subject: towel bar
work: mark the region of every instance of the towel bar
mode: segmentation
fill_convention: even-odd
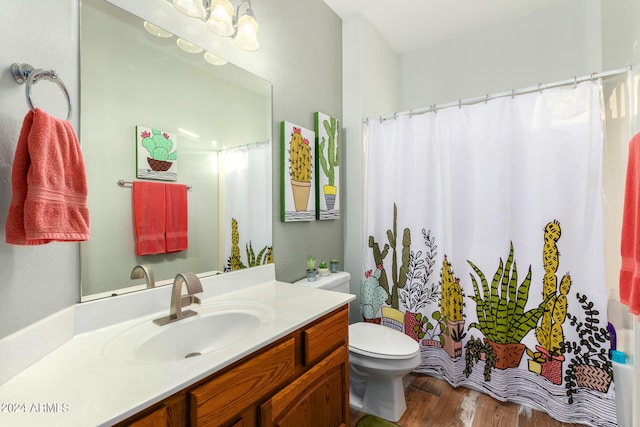
[[[54,70],[36,69],[31,65],[24,63],[21,64],[13,63],[10,68],[12,76],[18,84],[22,84],[26,82],[25,92],[27,102],[32,111],[36,111],[31,98],[31,88],[32,84],[36,83],[39,79],[43,78],[57,83],[60,88],[66,97],[68,105],[67,121],[71,118],[72,109],[70,96],[66,87],[58,75]]]
[[[124,187],[128,187],[132,186],[133,183],[131,181],[127,181],[120,179],[117,182],[118,186]],[[192,186],[188,185],[187,184],[187,189],[190,190],[192,189]]]

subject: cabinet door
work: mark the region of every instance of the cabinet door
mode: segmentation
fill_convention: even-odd
[[[228,425],[236,419],[245,409],[262,401],[273,392],[288,382],[295,375],[295,340],[292,338],[245,361],[231,370],[216,377],[189,392],[191,416],[191,426],[217,426]]]
[[[348,425],[349,419],[348,392],[348,345],[343,345],[329,355],[304,374],[260,406],[260,426],[265,427],[335,427]]]

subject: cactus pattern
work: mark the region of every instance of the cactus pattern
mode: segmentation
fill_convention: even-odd
[[[390,249],[392,252],[392,263],[391,276],[393,287],[390,289],[385,269],[382,272],[379,281],[380,285],[387,294],[386,304],[396,309],[399,309],[399,289],[403,289],[406,285],[411,253],[411,237],[409,228],[404,229],[402,237],[401,263],[398,268],[398,254],[397,245],[398,241],[397,226],[397,207],[394,202],[394,210],[393,229],[387,230],[387,236],[389,243],[384,245],[384,249],[380,251],[379,245],[375,240],[373,236],[369,236],[368,246],[373,249],[373,254],[376,265],[382,265]]]
[[[247,268],[247,266],[242,262],[239,247],[239,237],[238,224],[236,219],[232,217],[231,226],[231,248],[232,252],[228,259],[225,267],[225,271],[233,271]],[[252,267],[265,264],[269,264],[273,262],[272,259],[273,255],[272,246],[265,246],[256,256],[252,247],[251,240],[246,245],[246,251],[248,263],[248,267]]]
[[[177,159],[177,152],[175,151],[171,152],[173,144],[167,133],[163,133],[159,130],[152,128],[152,132],[144,131],[139,135],[142,137],[142,146],[148,151],[151,158],[157,160],[164,161]]]
[[[242,263],[240,254],[239,243],[239,236],[237,220],[234,218],[232,218],[232,231],[231,235],[232,247],[232,252],[230,262],[232,272],[233,271],[246,268],[246,266]]]
[[[301,128],[294,127],[291,137],[289,154],[290,152],[290,173],[293,180],[310,183],[311,177],[311,147],[308,139],[302,137]]]
[[[331,116],[330,121],[326,120],[323,121],[323,125],[327,133],[328,137],[327,157],[324,156],[325,143],[325,139],[323,136],[319,149],[319,160],[324,173],[328,179],[329,185],[334,186],[335,184],[335,167],[339,165],[339,149],[337,141],[337,120]]]
[[[444,317],[453,322],[462,321],[462,293],[459,278],[454,278],[452,268],[445,254],[441,270],[441,284],[442,294],[440,302],[441,309],[441,313]]]
[[[547,301],[543,301],[540,305],[525,312],[525,308],[528,300],[532,274],[530,265],[524,281],[518,286],[517,282],[518,276],[514,253],[513,244],[510,242],[510,252],[505,264],[501,259],[490,286],[484,273],[471,261],[467,261],[479,278],[480,284],[472,273],[471,276],[475,295],[470,298],[476,303],[476,313],[479,321],[471,324],[468,328],[475,328],[482,332],[487,339],[499,344],[514,343],[519,343],[529,332],[535,328],[544,311]]]
[[[360,291],[360,297],[364,319],[373,319],[380,308],[387,298],[387,294],[386,292],[379,283],[379,278],[384,270],[380,264],[374,273],[370,269],[365,275],[366,278],[364,282],[361,282]]]
[[[562,326],[567,314],[567,295],[571,286],[571,279],[568,273],[563,276],[558,287],[556,273],[559,261],[559,253],[556,244],[562,234],[559,222],[554,220],[546,225],[544,232],[543,262],[545,270],[543,282],[543,299],[547,301],[544,313],[541,319],[540,326],[536,328],[535,334],[541,347],[547,350],[550,355],[561,355],[564,338]]]

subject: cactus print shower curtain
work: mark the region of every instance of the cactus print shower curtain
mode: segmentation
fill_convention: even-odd
[[[477,389],[498,399],[523,403],[543,410],[560,421],[599,426],[616,426],[615,400],[607,332],[601,188],[602,160],[602,127],[598,84],[590,81],[571,87],[554,89],[412,116],[401,115],[392,120],[370,120],[365,126],[366,245],[359,296],[364,321],[379,323],[406,333],[418,342],[423,356],[418,372],[441,376],[453,385]]]
[[[224,271],[231,271],[266,264],[272,262],[272,197],[271,182],[263,178],[271,175],[271,142],[266,142],[225,150],[220,153],[220,214],[225,216],[221,220],[224,239]]]

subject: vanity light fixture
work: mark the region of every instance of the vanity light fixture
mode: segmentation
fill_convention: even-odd
[[[143,25],[146,30],[151,34],[158,37],[163,38],[169,38],[173,36],[173,34],[149,22],[145,21],[144,21]]]
[[[204,57],[205,61],[212,65],[218,65],[216,66],[224,65],[228,63],[228,61],[218,56],[213,54],[207,51],[204,53]]]
[[[202,0],[173,0],[173,4],[176,9],[182,13],[188,16],[202,19],[206,17],[206,10]]]
[[[203,50],[202,48],[192,43],[181,38],[178,38],[176,41],[177,46],[184,51],[190,53],[194,54],[202,52]]]
[[[250,0],[240,0],[234,15],[233,6],[230,0],[173,0],[174,7],[186,15],[196,18],[204,20],[208,29],[215,34],[226,37],[232,37],[236,46],[244,50],[251,51],[255,51],[260,47],[257,38],[257,33],[259,28],[252,7]],[[246,8],[241,16],[240,10],[244,4]]]

